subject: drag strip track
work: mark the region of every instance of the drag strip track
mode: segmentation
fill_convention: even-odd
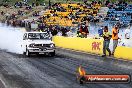
[[[130,74],[132,77],[132,62],[126,62],[112,59],[108,58],[102,58],[97,56],[80,53],[75,52],[62,49],[57,49],[57,54],[55,57],[41,56],[35,56],[28,58],[22,55],[15,54],[6,52],[1,50],[0,53],[0,77],[5,83],[5,87],[8,88],[132,88],[132,82],[128,84],[87,84],[81,85],[76,82],[76,75],[75,77],[76,71],[78,66],[81,65],[85,68],[88,74]]]

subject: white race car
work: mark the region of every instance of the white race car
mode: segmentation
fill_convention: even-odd
[[[46,32],[26,32],[23,37],[23,42],[22,46],[23,50],[23,53],[27,55],[25,56],[29,56],[33,53],[38,54],[43,54],[47,53],[51,56],[55,56],[55,45],[53,41],[51,40],[51,36]]]

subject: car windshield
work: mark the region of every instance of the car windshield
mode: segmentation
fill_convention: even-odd
[[[29,33],[28,35],[28,39],[48,39],[49,40],[50,39],[50,35],[47,33]]]

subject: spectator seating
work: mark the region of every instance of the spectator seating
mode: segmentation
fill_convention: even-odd
[[[78,22],[80,23],[83,17],[88,16],[86,15],[97,16],[97,14],[99,10],[101,7],[101,5],[100,4],[96,4],[89,8],[89,6],[87,9],[87,6],[76,4],[61,4],[58,6],[62,6],[58,8],[62,8],[66,10],[67,11],[55,11],[54,9],[48,10],[44,13],[44,16],[48,16],[45,21],[46,24],[51,25],[51,24],[54,25],[59,24],[61,26],[73,26],[72,22],[73,23],[77,23]],[[54,6],[53,8],[55,8]],[[78,11],[79,10],[81,11]]]
[[[132,5],[128,5],[126,8],[124,5],[123,9],[124,7],[125,9],[121,11],[115,10],[118,8],[114,9],[116,8],[110,8],[108,11],[107,17],[110,23],[111,20],[111,22],[116,21],[122,22],[124,24],[130,24],[130,22],[132,19],[130,18],[132,18],[130,14],[132,13]],[[121,6],[116,6],[119,7]],[[118,19],[118,20],[117,21],[117,19]]]

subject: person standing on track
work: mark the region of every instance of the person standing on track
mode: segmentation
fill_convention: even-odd
[[[112,55],[114,55],[115,50],[118,44],[118,41],[119,37],[118,36],[119,30],[117,25],[115,25],[115,26],[112,30],[112,34],[113,44],[113,48]]]
[[[106,49],[109,53],[109,56],[111,56],[111,52],[109,48],[110,38],[111,40],[111,35],[109,31],[108,30],[108,26],[105,26],[104,29],[103,35],[102,35],[104,39],[103,44],[103,53],[102,57],[105,57],[106,55]]]

